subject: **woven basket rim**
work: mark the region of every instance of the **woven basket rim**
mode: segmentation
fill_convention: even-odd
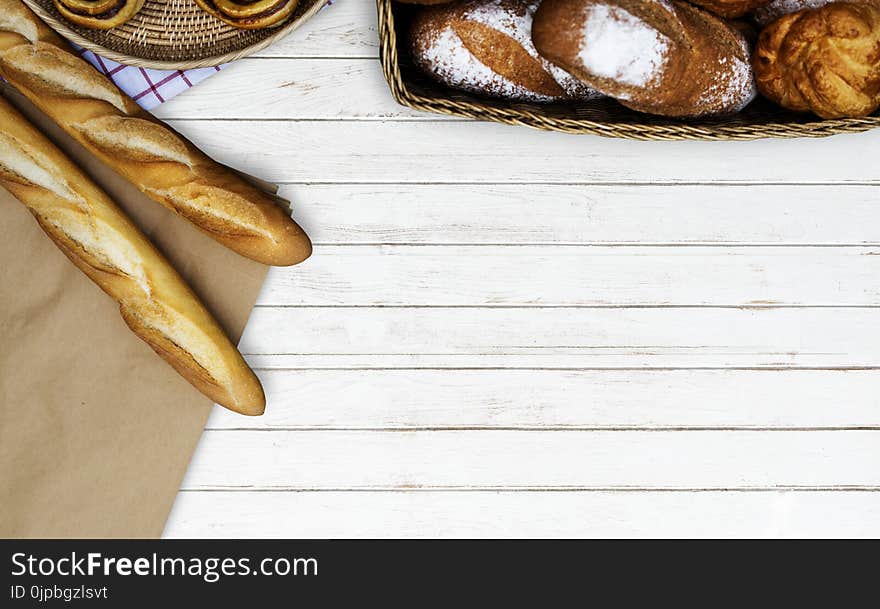
[[[189,61],[164,61],[147,59],[119,52],[96,43],[83,36],[69,27],[66,22],[58,19],[33,0],[21,0],[50,27],[63,37],[85,49],[115,62],[135,67],[163,70],[182,70],[213,67],[234,61],[260,51],[287,36],[307,21],[328,4],[330,0],[316,0],[314,4],[300,16],[279,28],[277,32],[254,44],[236,51]]]
[[[682,122],[671,122],[665,125],[653,123],[600,121],[575,118],[561,118],[519,108],[498,107],[489,100],[477,102],[437,97],[426,97],[411,92],[401,72],[392,0],[377,0],[381,64],[384,74],[395,100],[402,105],[416,110],[567,133],[596,135],[606,137],[642,140],[660,140],[741,141],[768,138],[825,137],[838,134],[863,132],[880,126],[880,116],[876,115],[860,118],[835,119],[804,122],[769,121],[761,123],[724,125],[722,118],[710,124],[689,124]]]

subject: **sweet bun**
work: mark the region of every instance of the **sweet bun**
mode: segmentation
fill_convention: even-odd
[[[834,3],[819,8],[786,15],[771,24],[761,32],[754,59],[757,81],[760,92],[769,99],[790,110],[814,113],[823,118],[862,117],[873,113],[880,105],[880,9],[864,4]]]
[[[146,0],[53,0],[55,6],[61,15],[71,22],[84,27],[95,29],[110,29],[123,24],[131,19],[142,7]]]
[[[200,8],[227,24],[240,29],[260,29],[279,26],[293,13],[299,0],[255,0],[250,2],[238,0],[195,0]]]

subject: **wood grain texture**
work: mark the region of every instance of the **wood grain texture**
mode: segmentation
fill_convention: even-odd
[[[880,184],[873,155],[852,153],[853,149],[873,150],[880,142],[880,131],[838,136],[826,139],[764,140],[748,142],[640,142],[546,132],[498,124],[476,124],[470,121],[334,121],[172,120],[171,124],[217,159],[275,182],[340,183],[602,183],[841,183]],[[475,128],[487,144],[474,146]]]
[[[864,467],[880,459],[880,431],[507,431],[243,431],[207,431],[183,482],[183,489],[401,489],[422,488],[475,489],[522,488],[577,489],[584,488],[656,488],[687,489],[855,487],[880,488],[880,469]]]
[[[365,57],[378,58],[377,20],[375,3],[367,0],[338,0],[331,8],[324,10],[304,25],[282,40],[259,52],[256,57],[324,57],[328,58],[343,57],[352,58]]]
[[[414,119],[433,120],[435,116],[406,108],[394,102],[381,75],[381,66],[378,59],[332,58],[245,58],[225,67],[222,79],[212,78],[200,84],[197,92],[181,95],[158,108],[156,114],[165,119],[202,119],[206,113],[228,119],[360,119],[402,117]],[[348,90],[357,91],[357,95],[339,95],[341,84]]]
[[[682,537],[686,538],[825,537],[875,537],[880,516],[880,493],[848,492],[469,492],[418,491],[414,492],[208,492],[181,492],[164,535],[174,538],[256,537],[317,538],[459,538]]]
[[[272,270],[272,280],[260,294],[259,305],[456,306],[641,306],[658,305],[755,306],[769,305],[874,306],[880,304],[880,248],[641,247],[491,246],[319,246],[312,259],[297,267]]]
[[[877,346],[880,342],[880,308],[836,309],[832,308],[754,309],[732,308],[453,308],[297,307],[255,309],[240,346],[250,364],[263,368],[548,368],[571,369],[598,368],[710,368],[753,367],[780,368],[802,367],[843,368],[878,367]]]
[[[301,218],[313,241],[321,245],[368,244],[466,244],[667,245],[880,245],[880,208],[876,186],[825,186],[779,185],[730,186],[707,185],[651,186],[625,185],[544,185],[539,187],[497,184],[286,184],[280,194],[296,202]]]
[[[246,421],[215,411],[165,533],[177,537],[262,537],[875,536],[880,533],[880,482],[878,478],[880,351],[878,178],[874,152],[880,132],[828,139],[737,143],[640,143],[546,133],[417,113],[394,104],[379,71],[374,2],[341,0],[281,43],[231,67],[157,111],[222,161],[278,183],[318,247],[305,265],[271,273],[241,344],[268,389],[268,416]]]
[[[673,430],[683,428],[811,429],[880,427],[880,395],[876,394],[878,372],[859,370],[519,370],[501,369],[463,370],[408,369],[404,370],[263,370],[258,372],[270,399],[265,416],[246,420],[220,409],[214,411],[207,429],[349,429],[353,430],[424,429],[612,429],[648,428]]]

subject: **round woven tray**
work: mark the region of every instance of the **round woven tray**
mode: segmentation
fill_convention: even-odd
[[[192,0],[147,0],[141,10],[128,22],[110,30],[95,30],[72,24],[59,14],[51,0],[22,0],[51,27],[64,37],[85,48],[119,63],[147,68],[162,69],[188,69],[214,66],[240,58],[262,49],[287,35],[311,17],[326,4],[329,0],[300,0],[294,14],[279,27],[256,30],[244,30],[235,28],[206,13]]]

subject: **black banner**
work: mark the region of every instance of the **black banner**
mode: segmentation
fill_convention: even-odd
[[[611,593],[620,601],[638,597],[674,598],[708,585],[725,598],[751,598],[756,592],[809,590],[817,601],[818,585],[842,577],[849,592],[863,585],[875,590],[876,560],[857,561],[859,555],[873,555],[877,545],[859,544],[808,543],[591,541],[328,541],[300,540],[40,541],[0,541],[2,560],[0,607],[59,606],[120,607],[193,600],[201,602],[247,603],[269,599],[326,601],[337,598],[387,599],[408,597],[415,604],[441,599],[462,600],[476,590],[491,593],[496,600],[538,598],[545,602],[577,595],[582,600]]]

